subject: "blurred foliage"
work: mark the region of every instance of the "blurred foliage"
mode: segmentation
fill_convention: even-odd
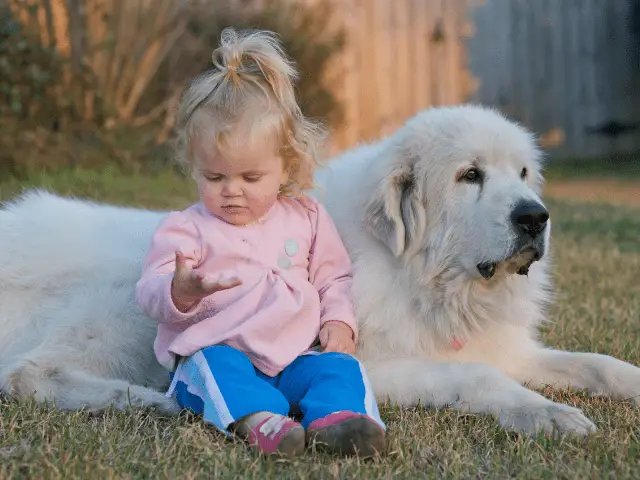
[[[26,123],[37,122],[54,118],[58,109],[72,106],[63,104],[58,98],[61,73],[64,59],[52,48],[41,45],[37,39],[24,32],[22,26],[9,15],[8,7],[0,7],[0,116],[5,119],[12,118]]]
[[[342,121],[342,111],[338,101],[327,86],[331,81],[327,74],[340,75],[331,71],[333,57],[343,47],[343,34],[331,28],[329,1],[320,1],[312,7],[286,0],[265,0],[263,9],[218,7],[229,2],[210,1],[190,2],[187,10],[188,20],[181,38],[166,56],[146,86],[135,112],[137,119],[153,116],[151,121],[114,122],[115,106],[109,104],[109,95],[100,91],[104,83],[91,68],[89,58],[81,62],[82,75],[71,75],[70,60],[44,41],[38,29],[37,10],[38,0],[23,3],[28,15],[19,18],[36,19],[28,24],[18,20],[5,3],[0,0],[0,145],[0,176],[23,176],[30,172],[72,167],[91,168],[116,167],[127,172],[164,169],[171,158],[170,145],[158,144],[158,139],[166,140],[171,132],[176,95],[191,77],[211,67],[211,53],[217,46],[220,32],[225,27],[268,29],[277,32],[287,53],[294,59],[301,74],[297,87],[298,98],[305,113],[326,122],[330,126]],[[90,116],[86,116],[86,92],[91,92],[92,111]],[[154,113],[160,105],[165,111],[160,116]]]
[[[65,69],[70,61],[60,54],[54,47],[44,44],[33,28],[28,28],[13,17],[9,7],[0,2],[0,118],[17,120],[26,128],[42,127],[55,131],[59,130],[63,124],[73,124],[81,121],[79,110],[68,90],[68,86],[78,87],[91,82],[91,73],[86,67],[81,74],[65,81]],[[25,4],[22,8],[31,16],[35,15],[33,5]]]
[[[169,144],[155,144],[155,130],[149,127],[133,129],[120,126],[110,130],[78,128],[61,130],[56,132],[44,127],[25,128],[23,124],[13,119],[0,119],[0,179],[11,177],[18,179],[25,179],[45,172],[54,173],[58,171],[78,168],[84,170],[99,170],[109,167],[122,174],[144,173],[152,174],[169,169],[179,172],[172,164],[172,152]]]

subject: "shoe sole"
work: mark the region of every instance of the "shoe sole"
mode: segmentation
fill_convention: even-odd
[[[301,425],[288,431],[284,438],[280,442],[275,453],[283,456],[292,457],[300,455],[305,451],[305,430]]]
[[[357,455],[362,458],[372,457],[377,453],[382,453],[386,447],[385,433],[379,425],[372,421],[366,418],[359,417],[349,419],[334,425],[325,428],[314,430],[309,430],[307,436],[310,444],[315,446],[320,450],[345,455]]]

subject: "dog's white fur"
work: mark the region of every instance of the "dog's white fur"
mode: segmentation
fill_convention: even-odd
[[[509,216],[519,201],[540,202],[541,177],[537,150],[529,133],[493,111],[471,105],[426,110],[385,140],[347,152],[318,174],[318,196],[333,217],[353,260],[355,271],[354,294],[362,333],[357,353],[366,365],[378,398],[404,405],[450,406],[468,412],[493,414],[503,427],[534,435],[539,430],[586,434],[596,427],[576,408],[552,402],[521,384],[583,388],[594,394],[639,401],[640,369],[605,355],[563,352],[546,348],[537,340],[537,327],[545,318],[545,304],[550,298],[548,253],[531,265],[528,276],[513,273],[532,260],[530,252],[519,253],[520,238]],[[132,293],[152,234],[165,212],[119,208],[37,192],[30,192],[0,210],[0,388],[3,393],[21,398],[34,394],[37,401],[55,401],[58,408],[98,410],[107,406],[150,405],[172,412],[178,407],[161,393],[168,379],[151,352],[156,326],[137,306]],[[482,182],[468,182],[460,178],[473,163],[483,173]],[[496,263],[495,275],[488,280],[480,276],[478,264]],[[546,254],[550,225],[538,240],[537,249]],[[460,351],[451,347],[452,339],[466,342]],[[525,166],[529,175],[523,180],[520,175]]]

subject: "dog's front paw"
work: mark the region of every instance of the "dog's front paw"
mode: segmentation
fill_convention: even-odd
[[[581,436],[585,436],[596,431],[595,425],[579,409],[562,404],[551,402],[533,406],[524,406],[520,408],[504,411],[498,419],[504,428],[511,429],[530,436],[535,437],[540,433],[555,436],[566,434]]]

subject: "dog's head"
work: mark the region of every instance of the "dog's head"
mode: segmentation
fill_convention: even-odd
[[[540,198],[542,179],[539,160],[540,154],[530,133],[493,110],[471,106],[430,109],[411,119],[385,146],[383,165],[386,169],[375,193],[369,198],[366,208],[366,224],[371,234],[386,245],[392,254],[399,258],[423,258],[426,269],[463,271],[467,277],[488,280],[512,274],[526,274],[531,264],[544,256],[548,247],[550,226],[549,215]]]

